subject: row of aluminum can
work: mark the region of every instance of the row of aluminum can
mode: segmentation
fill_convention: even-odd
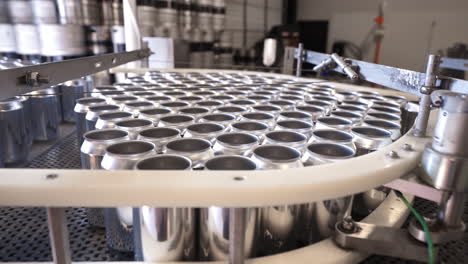
[[[212,73],[169,73],[153,72],[142,76],[131,77],[124,83],[94,88],[92,97],[79,99],[75,108],[78,136],[85,139],[81,145],[82,167],[88,169],[125,170],[262,170],[296,168],[340,161],[371,152],[389,144],[401,135],[400,113],[406,103],[406,98],[397,96],[385,96],[369,91],[348,92],[337,89],[330,84],[300,83],[287,79],[253,75]],[[212,207],[206,208],[157,208],[144,206],[139,208],[124,208],[88,209],[88,219],[92,225],[105,226],[108,244],[111,248],[122,251],[134,251],[138,260],[152,261],[201,260],[227,260],[229,244],[229,208]],[[336,223],[352,210],[353,199],[361,202],[366,210],[372,210],[381,202],[381,198],[376,199],[374,189],[372,195],[351,196],[308,204],[275,206],[260,208],[248,208],[245,221],[245,256],[250,257],[279,253],[318,241],[332,234]]]
[[[83,97],[85,93],[89,90],[89,83],[84,79],[79,80],[71,81],[65,83],[60,86],[37,91],[0,101],[0,136],[1,140],[0,159],[0,165],[15,163],[23,162],[27,160],[33,141],[48,141],[57,139],[59,134],[59,122],[74,122],[74,106],[77,99]]]

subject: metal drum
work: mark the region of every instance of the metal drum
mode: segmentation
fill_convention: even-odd
[[[67,25],[51,24],[40,24],[36,27],[38,27],[39,37],[39,41],[41,49],[41,55],[46,56],[54,57],[61,56],[81,56],[86,54],[86,50],[84,34],[84,30],[81,25],[65,24]]]
[[[196,253],[195,240],[196,242],[196,216],[194,208],[159,208],[144,206],[139,208],[135,208],[133,214],[135,251],[136,261],[146,261],[150,262],[157,261],[171,261],[194,260]],[[140,161],[135,165],[135,169],[140,170],[190,170],[192,166],[191,162],[188,158],[177,155],[160,155],[146,158]]]
[[[14,163],[27,160],[30,146],[29,137],[27,129],[27,119],[28,117],[25,112],[25,109],[19,98],[13,98],[1,101],[0,102],[0,163]]]
[[[61,102],[62,116],[62,120],[66,122],[75,122],[74,111],[75,104],[77,100],[86,96],[89,91],[85,79],[76,79],[78,80],[68,81],[64,83],[60,86],[60,91],[61,95],[60,96]]]
[[[127,132],[121,130],[113,129],[107,129],[103,130],[95,130],[85,133],[84,137],[84,141],[81,147],[81,167],[84,169],[102,169],[101,164],[106,148],[112,144],[129,139]],[[100,227],[104,227],[104,213],[103,208],[87,208],[87,216],[88,222],[91,226]]]
[[[39,90],[29,93],[31,105],[31,113],[32,127],[34,136],[34,140],[42,141],[53,140],[58,137],[58,126],[60,121],[59,106],[59,98],[56,94],[56,89],[52,88],[48,88],[50,89]]]
[[[106,237],[107,245],[112,249],[124,252],[131,252],[134,250],[133,235],[133,215],[131,207],[122,207],[118,208],[105,208],[105,219]],[[113,144],[107,147],[104,157],[101,164],[102,168],[106,170],[126,170],[133,169],[136,163],[143,158],[156,154],[154,150],[154,144],[148,142],[133,140]]]
[[[230,230],[230,208],[216,207],[201,208],[199,225],[200,225],[200,257],[202,261],[227,260],[229,256]],[[247,208],[244,221],[245,225],[244,257],[249,258],[254,257],[258,245],[260,210],[257,208]],[[248,158],[240,156],[218,156],[207,161],[205,165],[205,170],[255,170],[257,167],[255,163]]]
[[[70,0],[56,0],[59,17],[60,24],[69,24],[82,25],[83,23],[82,1]]]
[[[83,134],[87,131],[86,124],[86,115],[88,111],[90,106],[94,105],[103,104],[105,103],[105,99],[98,98],[94,97],[85,97],[87,98],[82,98],[77,100],[74,109],[74,118],[76,126],[76,131],[77,135],[78,143],[81,147],[81,145],[83,141]]]

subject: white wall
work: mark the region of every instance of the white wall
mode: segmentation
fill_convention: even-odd
[[[444,50],[456,42],[468,43],[468,0],[387,0],[385,10],[385,34],[381,50],[380,63],[424,72],[426,58],[428,49],[433,53],[440,49]],[[377,15],[379,0],[298,0],[298,20],[330,20],[329,28],[328,51],[330,51],[332,43],[337,40],[348,40],[360,45],[373,24],[373,20]],[[373,58],[374,50],[370,49],[364,58],[370,62]],[[431,42],[431,25],[435,20],[435,24]]]
[[[264,0],[247,0],[247,47],[250,48],[253,44],[264,36]],[[238,48],[242,48],[243,36],[242,30],[243,26],[243,0],[226,0],[226,30],[233,32],[233,47]],[[282,0],[268,0],[268,30],[275,25],[281,24]]]

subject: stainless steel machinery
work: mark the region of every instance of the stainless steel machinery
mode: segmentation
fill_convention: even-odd
[[[133,237],[139,261],[195,261],[199,258],[190,256],[199,239],[193,236],[195,226],[203,225],[204,261],[227,259],[231,263],[243,263],[247,257],[250,263],[301,263],[312,260],[322,263],[357,263],[374,254],[424,261],[436,260],[438,250],[432,246],[463,239],[465,225],[462,220],[468,185],[465,170],[466,149],[464,137],[468,82],[436,75],[441,58],[430,56],[426,74],[298,49],[288,49],[286,58],[296,58],[297,76],[266,73],[183,69],[154,71],[150,69],[114,69],[129,73],[125,82],[112,85],[110,89],[95,89],[92,96],[105,101],[102,105],[117,105],[116,113],[129,112],[132,116],[115,123],[113,129],[124,127],[135,138],[109,145],[105,150],[106,170],[54,169],[1,169],[0,196],[3,205],[15,207],[27,206],[46,207],[54,263],[70,263],[74,234],[68,235],[65,214],[65,207],[112,208],[114,223],[128,235],[124,243],[130,243],[134,224],[137,231]],[[84,75],[147,56],[146,51],[134,51],[0,71],[1,97],[6,98],[42,89]],[[359,78],[398,90],[365,87],[300,77],[301,64],[307,62],[342,72],[353,79]],[[441,204],[435,214],[424,219],[417,217],[401,228],[413,208],[410,204],[414,196]],[[411,102],[419,98],[419,109],[414,126],[399,131],[406,116],[412,113]],[[201,208],[203,220],[195,225],[196,211]],[[119,233],[112,233],[113,241],[119,241]]]

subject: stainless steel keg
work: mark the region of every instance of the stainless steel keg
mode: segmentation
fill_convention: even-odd
[[[154,144],[149,142],[133,140],[112,144],[106,148],[106,152],[101,163],[101,168],[108,170],[128,170],[133,169],[136,163],[143,158],[156,154]],[[105,208],[105,218],[106,238],[107,244],[110,248],[118,251],[129,252],[134,251],[133,234],[133,215],[131,207],[122,207],[118,208]]]
[[[196,252],[196,229],[197,222],[194,208],[161,208],[155,207],[144,206],[134,209],[133,216],[135,249],[136,261],[171,261],[194,260]],[[159,155],[146,158],[141,160],[135,165],[135,169],[140,170],[190,170],[192,166],[191,162],[188,158],[177,155]]]
[[[205,261],[222,260],[227,260],[229,255],[230,227],[230,216],[231,212],[230,208],[216,207],[201,208],[199,225],[200,231],[200,258]],[[244,254],[245,258],[254,257],[258,246],[260,212],[260,208],[247,208],[244,221],[245,225],[244,242]],[[210,170],[256,170],[256,164],[247,157],[239,156],[218,156],[207,161],[205,165],[205,169]]]
[[[81,98],[76,101],[76,104],[74,108],[74,118],[76,126],[76,130],[78,142],[79,145],[81,145],[83,141],[83,134],[87,131],[86,122],[86,115],[88,111],[90,106],[94,105],[103,104],[105,103],[105,99],[98,98],[92,97],[84,97],[86,98]]]
[[[207,140],[194,138],[178,139],[168,142],[165,147],[164,153],[169,154],[183,155],[191,160],[193,168],[200,168],[204,167],[205,162],[214,156],[214,153],[211,147],[211,143]]]
[[[182,138],[179,130],[174,128],[160,127],[155,128],[151,128],[145,129],[139,132],[137,139],[139,140],[151,142],[155,145],[155,151],[158,153],[162,153],[166,144],[171,141],[177,139]]]

